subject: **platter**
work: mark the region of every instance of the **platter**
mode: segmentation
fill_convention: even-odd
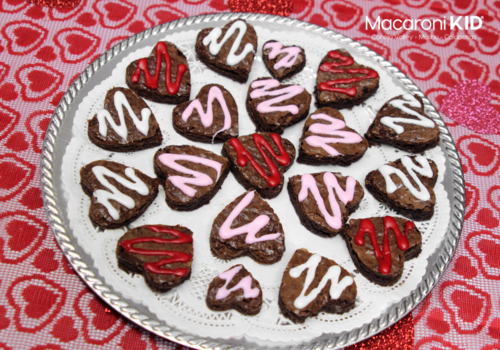
[[[50,225],[62,250],[76,271],[95,293],[121,314],[149,331],[181,344],[200,349],[225,348],[338,348],[357,342],[381,331],[406,315],[425,297],[439,280],[451,260],[460,237],[465,207],[464,180],[458,153],[448,130],[434,107],[416,85],[388,61],[362,45],[333,31],[308,23],[277,16],[239,13],[197,16],[163,24],[133,36],[112,48],[89,66],[73,83],[56,109],[45,138],[42,156],[42,194]],[[268,76],[261,58],[261,45],[269,39],[278,39],[287,44],[299,44],[305,48],[308,63],[302,72],[291,80],[312,93],[318,62],[331,49],[346,48],[358,62],[374,67],[381,76],[381,89],[365,103],[349,110],[343,110],[348,125],[363,135],[377,111],[388,99],[406,92],[422,96],[426,112],[438,124],[441,135],[440,146],[425,154],[437,163],[440,173],[436,190],[437,199],[436,213],[430,222],[422,225],[424,239],[422,255],[406,267],[402,281],[392,288],[374,286],[359,274],[354,274],[359,290],[356,308],[344,315],[321,314],[302,325],[295,325],[280,316],[277,306],[277,292],[284,267],[295,250],[302,247],[331,258],[335,250],[335,260],[352,273],[354,268],[341,237],[325,238],[315,236],[301,226],[284,191],[269,203],[276,211],[284,226],[287,250],[281,262],[271,266],[260,266],[246,257],[227,263],[211,256],[208,246],[208,237],[212,221],[221,209],[244,191],[231,174],[209,205],[191,213],[174,212],[168,208],[162,195],[158,196],[151,207],[131,227],[155,223],[165,217],[169,225],[182,224],[189,227],[195,234],[195,255],[191,280],[162,296],[147,289],[141,276],[129,276],[117,268],[114,253],[117,239],[126,231],[121,229],[102,231],[93,227],[87,217],[89,201],[79,187],[79,168],[93,160],[109,159],[138,168],[152,177],[152,155],[156,149],[139,152],[140,158],[131,153],[118,154],[98,149],[86,139],[85,123],[101,106],[106,91],[115,86],[124,86],[124,67],[133,60],[147,56],[157,41],[165,39],[174,43],[185,53],[191,70],[193,99],[203,85],[215,82],[224,85],[236,99],[240,116],[240,135],[251,134],[255,129],[247,115],[244,103],[249,82],[261,76]],[[202,28],[221,26],[236,18],[243,18],[255,27],[259,40],[256,58],[247,84],[239,84],[218,76],[196,59],[193,46],[196,35]],[[235,312],[215,313],[205,307],[203,293],[212,278],[236,263],[243,263],[262,284],[266,308],[260,316],[254,318],[242,316]],[[353,176],[361,183],[368,171],[406,154],[384,146],[374,147],[358,162],[348,167],[315,167],[296,164],[285,174],[285,178],[306,172],[337,171]],[[176,133],[171,126],[172,107],[147,101],[159,121],[164,137],[163,145],[192,143]],[[393,213],[366,194],[360,209],[352,217]],[[285,131],[284,136],[297,146],[303,126],[299,123]],[[196,145],[220,154],[221,145],[201,144]]]

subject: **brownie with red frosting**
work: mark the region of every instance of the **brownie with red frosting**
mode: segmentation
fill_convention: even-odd
[[[422,237],[420,232],[413,222],[403,218],[387,216],[385,217],[375,217],[363,219],[353,219],[349,221],[349,224],[344,236],[352,259],[360,273],[372,282],[384,286],[389,286],[394,284],[399,281],[403,273],[405,261],[410,260],[418,256],[421,251],[422,241]],[[384,240],[388,240],[389,244],[389,249],[383,244]]]
[[[319,64],[315,94],[318,107],[330,107],[338,109],[351,107],[360,104],[374,94],[378,88],[380,79],[378,73],[372,68],[356,63],[348,51],[343,49],[329,51]]]
[[[284,182],[284,174],[293,164],[295,157],[295,148],[291,142],[285,138],[281,138],[278,134],[263,132],[233,138],[225,142],[222,151],[222,155],[229,159],[231,171],[239,183],[246,189],[255,189],[262,197],[267,199],[276,197],[282,190]]]
[[[155,46],[149,57],[139,59],[134,61],[127,66],[126,71],[126,82],[130,89],[134,90],[138,95],[149,100],[162,103],[173,104],[177,104],[189,100],[191,88],[191,80],[189,67],[185,55],[172,43],[164,41],[160,41]]]
[[[137,274],[142,274],[148,286],[155,292],[166,292],[179,285],[190,278],[193,256],[193,232],[187,228],[179,225],[174,226],[160,225],[145,225],[133,229],[125,233],[117,242],[116,253],[119,268],[128,273]]]

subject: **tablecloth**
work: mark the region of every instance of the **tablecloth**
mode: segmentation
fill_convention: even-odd
[[[0,0],[0,333],[0,349],[174,349],[182,347],[144,331],[111,310],[90,291],[68,265],[56,243],[48,225],[41,198],[39,168],[42,143],[52,113],[67,88],[81,71],[103,52],[122,40],[153,25],[197,14],[230,11],[228,0],[81,0],[76,8],[59,9],[37,6],[23,0]],[[500,0],[392,0],[356,2],[352,0],[296,0],[289,16],[333,29],[372,48],[401,69],[439,106],[450,90],[464,80],[478,79],[491,89],[493,112],[487,117],[500,118]],[[460,153],[466,179],[467,199],[465,222],[461,240],[454,258],[444,276],[428,298],[405,321],[405,331],[414,332],[414,344],[390,345],[402,349],[500,349],[500,237],[498,228],[500,217],[500,137],[496,135],[480,135],[444,116]],[[482,27],[474,32],[476,40],[453,37],[463,32],[459,28],[429,31],[420,28],[402,32],[366,27],[366,16],[373,22],[379,15],[381,19],[436,19],[453,16],[477,16],[482,19]],[[384,348],[384,342],[368,343],[357,348]]]

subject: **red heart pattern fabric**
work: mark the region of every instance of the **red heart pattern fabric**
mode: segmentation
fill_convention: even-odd
[[[47,29],[31,21],[13,21],[4,26],[1,31],[2,35],[7,42],[7,48],[9,53],[15,55],[23,55],[37,49],[39,47],[43,44],[48,34]]]
[[[100,54],[133,34],[160,23],[203,13],[229,11],[228,0],[156,0],[144,1],[122,0],[83,0],[74,8],[51,8],[36,6],[25,0],[0,0],[0,185],[0,269],[0,349],[152,349],[171,350],[179,348],[128,323],[89,292],[65,260],[50,231],[42,204],[39,173],[43,139],[55,108],[72,81]],[[387,59],[409,76],[437,107],[443,105],[453,88],[465,81],[477,80],[489,88],[490,119],[500,114],[500,2],[496,0],[377,0],[361,2],[350,0],[294,0],[291,17],[324,26],[357,40]],[[434,291],[415,312],[415,349],[470,349],[493,350],[500,339],[500,304],[498,300],[499,254],[500,198],[500,134],[478,135],[453,118],[441,113],[457,145],[465,173],[466,192],[465,222],[461,242],[447,272]],[[450,28],[399,30],[365,27],[365,16],[373,23],[379,15],[382,20],[457,18],[461,16],[479,16],[484,22],[480,30]],[[387,39],[379,35],[410,35],[407,39]],[[471,35],[478,39],[451,38],[450,35]],[[37,338],[25,335],[37,331]],[[490,314],[485,311],[489,304]]]

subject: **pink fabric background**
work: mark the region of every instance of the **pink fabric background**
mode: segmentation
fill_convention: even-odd
[[[0,0],[0,269],[0,349],[176,349],[176,345],[141,330],[110,310],[91,293],[71,270],[56,244],[48,226],[40,195],[39,172],[41,145],[51,114],[65,91],[77,75],[100,54],[128,36],[160,23],[202,13],[229,11],[226,0],[159,0],[143,1],[121,0],[83,0],[76,9],[58,10],[32,5],[23,0]],[[492,88],[494,106],[500,112],[500,0],[394,0],[357,2],[344,0],[295,0],[291,16],[336,30],[361,42],[377,51],[400,68],[439,106],[443,98],[454,85],[466,79],[478,79]],[[500,137],[496,135],[478,135],[445,117],[461,155],[467,184],[467,214],[461,241],[448,271],[429,297],[414,312],[416,349],[499,349],[500,335],[500,237],[498,228],[500,217]],[[474,33],[479,41],[400,39],[388,41],[372,39],[372,34],[395,34],[364,29],[364,16],[378,17],[386,18],[429,18],[454,15],[475,15],[483,17],[483,28]]]

